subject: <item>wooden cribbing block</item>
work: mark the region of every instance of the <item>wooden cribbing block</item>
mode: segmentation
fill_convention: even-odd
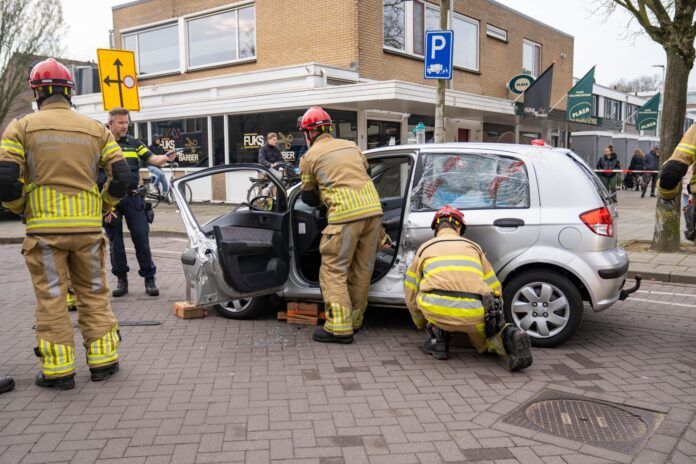
[[[207,310],[198,307],[189,302],[176,302],[173,306],[173,313],[178,317],[184,319],[202,318],[207,316]]]
[[[287,313],[289,317],[292,316],[301,315],[315,317],[319,317],[319,305],[315,303],[305,303],[291,302],[287,304]]]

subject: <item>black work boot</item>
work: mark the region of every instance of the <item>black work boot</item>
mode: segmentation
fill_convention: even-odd
[[[527,333],[515,326],[510,325],[503,329],[502,339],[504,348],[509,357],[508,367],[510,371],[516,371],[524,369],[532,365],[533,360],[531,350],[531,340]]]
[[[128,281],[126,276],[118,276],[118,280],[116,289],[112,292],[113,297],[121,297],[127,294],[128,292]]]
[[[15,383],[12,377],[8,376],[0,376],[0,394],[5,393],[10,391],[14,388],[15,384]]]
[[[428,339],[424,343],[422,348],[425,353],[432,355],[435,359],[442,360],[448,359],[449,355],[449,349],[450,337],[448,333],[436,327],[429,325],[427,330],[429,333]]]
[[[155,281],[155,277],[150,277],[145,279],[145,285],[146,293],[150,296],[159,296],[159,290],[156,285]]]
[[[94,368],[90,368],[91,380],[96,382],[105,380],[117,373],[119,370],[119,363]]]
[[[324,328],[320,327],[314,331],[313,336],[313,340],[318,342],[325,343],[330,343],[349,344],[353,342],[353,335],[334,335],[333,333],[326,331]]]
[[[35,380],[35,384],[43,388],[54,388],[58,390],[67,390],[75,388],[74,373],[73,375],[57,378],[46,379],[41,371],[36,376]]]

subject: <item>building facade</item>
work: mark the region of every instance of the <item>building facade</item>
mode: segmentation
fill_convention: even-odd
[[[337,136],[353,140],[364,149],[410,142],[413,128],[421,121],[427,126],[427,139],[431,138],[434,124],[435,81],[423,79],[424,36],[426,30],[439,29],[439,1],[337,0],[324,7],[301,0],[139,0],[113,8],[112,48],[135,50],[142,111],[132,114],[135,135],[149,142],[158,134],[167,146],[185,149],[179,164],[188,170],[228,163],[255,161],[266,132],[279,132],[281,149],[290,160],[299,152],[304,140],[296,128],[297,119],[308,106],[321,105],[328,109],[336,121]],[[537,76],[555,62],[552,96],[556,114],[565,112],[563,97],[572,85],[573,37],[490,0],[453,0],[449,21],[455,34],[453,79],[449,84],[446,100],[447,141],[515,141],[516,135],[523,144],[541,136],[554,143],[562,143],[568,127],[561,117],[544,120],[524,119],[515,115],[514,100],[518,97],[506,88],[511,77],[523,73]],[[76,97],[78,111],[106,121],[99,94]]]

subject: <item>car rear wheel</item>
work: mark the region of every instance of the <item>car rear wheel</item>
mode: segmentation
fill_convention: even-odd
[[[504,291],[504,307],[506,320],[516,325],[527,332],[531,338],[534,346],[541,347],[555,347],[569,340],[578,329],[581,323],[583,315],[583,306],[581,294],[575,285],[570,280],[563,276],[553,272],[541,270],[533,270],[516,276],[506,283]]]
[[[258,297],[255,297],[243,299],[226,301],[226,303],[220,304],[214,306],[215,310],[223,317],[231,319],[251,319],[256,317],[262,313],[270,305],[270,298],[267,296],[262,296]]]

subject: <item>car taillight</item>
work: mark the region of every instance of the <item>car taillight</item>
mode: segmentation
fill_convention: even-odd
[[[601,236],[612,237],[614,236],[613,218],[609,210],[605,207],[601,207],[584,213],[579,216],[583,223],[589,227],[594,233]]]

